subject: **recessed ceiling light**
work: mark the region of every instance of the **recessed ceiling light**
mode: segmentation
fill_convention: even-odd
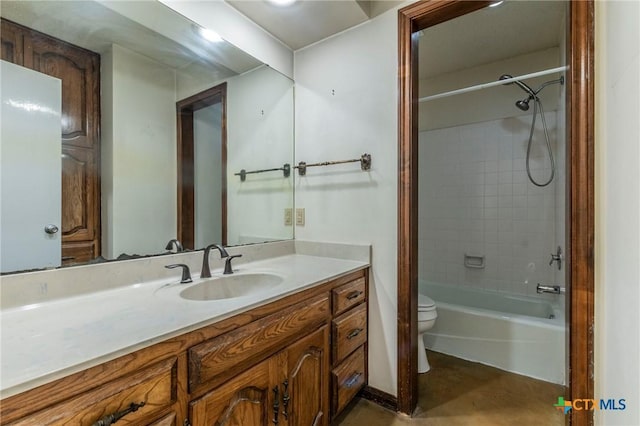
[[[267,0],[268,2],[278,6],[288,6],[296,2],[298,0]]]
[[[500,1],[498,1],[493,3],[488,6],[490,7],[496,7],[502,5],[504,2],[504,0]]]
[[[208,41],[213,42],[222,42],[223,40],[221,36],[214,31],[209,29],[203,28],[199,28],[199,32],[202,37]]]

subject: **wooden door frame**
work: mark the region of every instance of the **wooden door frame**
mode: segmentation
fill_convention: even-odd
[[[221,134],[221,189],[221,207],[222,211],[221,218],[222,245],[227,245],[227,179],[226,175],[227,163],[227,84],[226,82],[182,100],[176,103],[177,123],[177,237],[185,248],[196,249],[195,244],[195,199],[194,186],[195,182],[194,169],[194,112],[220,102],[222,106]]]
[[[567,61],[570,68],[567,72],[566,84],[567,102],[567,213],[566,220],[568,249],[566,255],[569,266],[566,273],[567,290],[568,382],[566,398],[570,400],[581,398],[592,399],[594,394],[593,371],[594,279],[594,9],[593,0],[570,0],[567,31]],[[418,393],[417,352],[417,301],[418,161],[417,153],[418,81],[417,37],[412,33],[487,6],[491,1],[442,0],[417,2],[398,11],[399,75],[399,130],[398,237],[398,411],[410,415],[417,405]],[[573,425],[593,425],[593,411],[571,410],[570,420]]]

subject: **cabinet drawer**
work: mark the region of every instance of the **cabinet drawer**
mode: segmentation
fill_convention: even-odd
[[[290,339],[323,323],[328,320],[330,313],[329,295],[327,293],[289,307],[281,311],[195,346],[189,349],[188,353],[189,361],[189,385],[191,393],[209,381],[213,385],[220,383],[246,370],[247,366],[262,359],[281,347]]]
[[[333,416],[337,415],[351,400],[364,385],[366,383],[365,370],[365,363],[364,348],[360,347],[342,363],[332,371],[332,390],[333,402],[332,409]]]
[[[338,315],[352,307],[366,300],[366,294],[365,290],[366,282],[364,277],[362,277],[335,288],[332,292],[333,311],[334,315]]]
[[[176,402],[177,394],[177,358],[171,358],[127,376],[113,381],[61,403],[52,406],[14,422],[12,425],[60,425],[64,424],[91,425],[106,416],[127,410],[132,403],[138,404],[145,403],[142,407],[122,417],[119,423],[126,424],[136,423],[150,415],[160,412]]]
[[[332,337],[333,359],[334,364],[338,363],[357,348],[367,341],[367,315],[366,304],[362,304],[332,321]]]

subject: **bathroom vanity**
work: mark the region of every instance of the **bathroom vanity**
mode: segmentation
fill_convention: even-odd
[[[2,391],[6,396],[1,402],[1,424],[58,424],[107,425],[118,419],[118,424],[177,425],[328,425],[367,382],[368,263],[294,254],[269,260],[239,265],[238,276],[258,269],[283,276],[282,284],[253,297],[237,297],[226,302],[181,299],[182,287],[175,279],[168,285],[166,279],[84,296],[87,304],[117,310],[109,297],[136,299],[135,292],[143,292],[138,297],[148,300],[149,310],[141,309],[140,313],[166,318],[164,339],[150,334],[142,349],[116,351],[105,355],[108,361],[99,363],[96,356],[88,363],[72,361],[62,370],[71,374],[33,387],[43,373],[30,372],[32,380],[20,379],[7,367],[6,361],[20,363],[19,356],[5,357],[3,370],[16,385]],[[32,350],[50,351],[51,358],[64,357],[65,351],[91,351],[81,342],[61,342],[59,349],[46,340],[41,347]],[[105,340],[113,339],[112,333],[135,334],[135,328],[147,328],[143,320],[137,323],[130,307],[127,311],[133,321],[126,327],[116,321],[104,335]],[[4,311],[2,321],[17,319]],[[85,327],[92,329],[91,318],[87,318]],[[12,351],[4,346],[3,355]],[[207,305],[212,310],[207,319]]]

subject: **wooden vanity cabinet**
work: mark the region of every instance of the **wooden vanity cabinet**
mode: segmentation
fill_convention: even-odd
[[[129,411],[117,421],[117,425],[192,426],[206,425],[253,426],[295,426],[328,425],[367,382],[367,268],[348,275],[157,344],[0,401],[0,425],[51,425],[72,424],[93,426],[110,424],[109,416]],[[135,411],[130,409],[132,403],[137,405]]]
[[[172,357],[115,380],[109,382],[37,412],[26,416],[9,424],[14,425],[63,425],[67,424],[92,425],[101,420],[105,422],[113,417],[123,414],[120,424],[136,424],[147,423],[154,417],[162,413],[166,413],[177,401],[177,358]]]
[[[229,381],[189,404],[189,421],[192,426],[218,425],[223,426],[261,426],[272,425],[294,426],[327,425],[329,418],[328,379],[328,364],[329,328],[325,325],[316,331],[235,377]]]
[[[368,379],[368,290],[366,274],[359,275],[355,274],[338,281],[336,285],[332,290],[333,309],[332,330],[332,360],[331,383],[332,407],[332,419],[337,416],[366,384]]]

